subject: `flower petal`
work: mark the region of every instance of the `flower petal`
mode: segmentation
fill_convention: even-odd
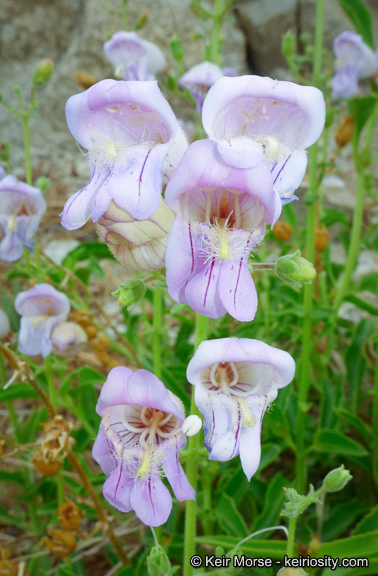
[[[186,443],[186,439],[178,444],[177,437],[176,439],[169,441],[165,444],[165,456],[163,462],[163,470],[173,490],[176,497],[179,501],[188,500],[195,500],[195,491],[189,482],[179,461],[179,451]]]
[[[189,306],[198,313],[213,318],[219,318],[225,315],[226,309],[219,295],[219,284],[221,263],[217,260],[209,263],[189,281],[185,289],[185,299]]]
[[[112,454],[113,447],[110,441],[105,432],[103,422],[101,422],[98,434],[95,440],[92,450],[92,456],[100,466],[103,472],[108,475],[116,469],[116,462]]]
[[[110,504],[122,512],[126,513],[132,510],[133,506],[132,507],[130,496],[133,489],[135,487],[134,480],[128,476],[128,470],[124,467],[118,466],[110,475],[105,482],[103,488],[103,495]]]
[[[172,498],[168,490],[157,474],[145,480],[136,480],[130,494],[130,503],[139,519],[146,525],[154,527],[164,524],[167,520],[170,514],[172,507]]]

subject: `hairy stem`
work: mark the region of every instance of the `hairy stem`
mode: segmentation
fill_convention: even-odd
[[[312,325],[311,314],[313,299],[313,285],[309,284],[304,287],[303,318],[301,369],[299,376],[298,389],[298,401],[296,431],[297,448],[296,461],[296,469],[297,489],[299,493],[304,493],[307,477],[307,471],[305,457],[305,450],[304,435],[306,419],[306,407],[311,378],[311,363],[310,359],[312,343],[311,339]],[[317,177],[318,144],[314,143],[310,150],[309,157],[309,183],[308,198],[310,202],[307,210],[306,259],[311,262],[314,258],[315,248],[316,197],[318,184]],[[324,7],[324,0],[317,0],[316,9],[315,41],[313,61],[313,80],[316,85],[321,72],[322,54]]]
[[[190,562],[190,558],[194,555],[195,551],[196,521],[197,510],[195,501],[188,500],[186,503],[185,528],[184,545],[184,576],[190,576],[194,573]],[[188,446],[188,453],[186,470],[186,474],[191,485],[196,491],[198,474],[198,458],[199,434],[189,437]],[[196,351],[201,342],[206,339],[207,327],[207,317],[197,314],[196,325],[195,350]],[[199,412],[196,406],[194,397],[196,388],[192,386],[191,410],[190,413],[198,416]]]

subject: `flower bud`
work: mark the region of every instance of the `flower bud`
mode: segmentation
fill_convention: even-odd
[[[292,233],[292,229],[290,225],[286,222],[284,221],[279,221],[274,225],[273,230],[273,234],[275,238],[282,241],[286,241],[291,237]]]
[[[354,116],[352,115],[350,116],[344,116],[341,122],[336,131],[335,138],[337,144],[341,149],[350,142],[352,138],[354,127]]]
[[[290,567],[286,568],[282,568],[277,574],[277,576],[306,576],[306,574],[302,568],[295,568]]]
[[[62,529],[70,531],[75,532],[79,527],[84,514],[72,500],[66,499],[65,503],[59,506],[57,513],[58,517],[58,521]]]
[[[44,176],[40,176],[37,180],[36,184],[36,188],[37,188],[42,191],[46,190],[49,184],[49,178],[48,178]]]
[[[48,549],[51,554],[59,558],[65,558],[71,554],[75,550],[77,546],[77,542],[75,537],[70,531],[58,529],[49,530],[49,538],[46,537],[42,539],[41,543]]]
[[[82,327],[78,324],[71,322],[64,322],[54,328],[51,335],[51,339],[54,347],[61,353],[66,351],[67,349],[71,349],[75,350],[81,344],[87,342],[88,338],[86,333]]]
[[[111,201],[106,212],[96,224],[96,230],[98,234],[107,244],[110,250],[121,264],[138,270],[159,270],[165,266],[165,255],[169,232],[175,216],[162,198],[158,209],[153,216],[145,220],[136,220],[127,212],[118,206],[115,202]]]
[[[295,54],[296,50],[296,39],[292,32],[288,31],[282,36],[281,49],[283,54],[287,60],[290,60],[293,55]]]
[[[147,567],[149,576],[169,576],[174,573],[174,569],[172,569],[169,559],[163,548],[159,545],[152,548],[149,555],[147,559]]]
[[[146,290],[145,284],[142,280],[138,279],[130,279],[119,285],[119,288],[114,292],[112,292],[112,295],[117,296],[120,306],[125,307],[130,311],[134,304],[144,297]]]
[[[321,252],[325,251],[328,246],[329,242],[329,236],[327,228],[325,226],[321,226],[316,228],[315,233],[315,247],[316,251]]]
[[[349,470],[345,470],[344,464],[339,467],[339,468],[335,469],[328,474],[325,478],[323,482],[323,487],[325,487],[328,492],[336,492],[342,490],[348,482],[352,479],[352,475],[350,474]]]
[[[173,37],[170,41],[170,48],[174,59],[178,62],[182,62],[184,57],[183,48],[180,39],[176,37]]]
[[[183,423],[182,428],[182,430],[188,437],[196,435],[201,429],[202,427],[202,421],[200,417],[196,415],[192,415],[188,416]]]
[[[145,27],[149,20],[149,14],[147,10],[143,10],[143,11],[138,18],[135,24],[135,30],[138,31]]]
[[[283,282],[301,287],[302,283],[308,283],[314,279],[316,275],[316,270],[312,264],[300,256],[300,252],[299,250],[292,254],[282,257],[278,259],[275,265],[275,273]]]
[[[10,323],[8,317],[2,309],[0,309],[0,340],[6,338],[10,331]]]
[[[34,69],[33,74],[32,81],[34,86],[37,87],[41,86],[49,81],[54,69],[54,65],[51,59],[47,59],[40,62],[36,68]]]

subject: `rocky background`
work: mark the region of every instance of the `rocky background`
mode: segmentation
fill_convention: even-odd
[[[76,85],[75,76],[79,71],[89,72],[99,80],[114,77],[112,67],[103,54],[102,45],[114,32],[123,28],[120,0],[2,0],[0,15],[0,92],[7,104],[16,105],[17,100],[12,88],[16,84],[20,85],[25,99],[30,98],[32,70],[41,59],[50,58],[55,62],[55,71],[50,82],[38,90],[36,118],[30,121],[33,176],[45,175],[50,178],[50,185],[46,193],[49,209],[44,219],[46,223],[46,242],[52,240],[57,232],[62,230],[59,224],[59,213],[67,197],[86,183],[89,172],[86,160],[80,152],[66,126],[64,114],[64,105],[69,96],[82,90]],[[281,51],[281,36],[290,29],[296,37],[300,48],[304,50],[303,33],[313,34],[316,0],[238,0],[226,21],[224,32],[224,65],[236,67],[240,73],[254,72],[280,79],[293,79],[287,69]],[[129,0],[129,29],[132,29],[142,12],[148,12],[148,22],[140,32],[141,36],[158,44],[166,55],[169,67],[176,67],[170,54],[169,41],[173,33],[181,39],[185,52],[185,66],[189,68],[200,61],[210,30],[211,23],[197,18],[190,9],[190,0]],[[12,148],[12,172],[21,179],[25,179],[22,126],[19,119],[13,118],[0,105],[0,139],[8,142]],[[335,182],[326,195],[332,205],[349,210],[353,208],[354,173],[349,150],[344,149],[338,160],[338,168],[345,182]],[[336,0],[328,0],[326,4],[325,25],[325,48],[331,51],[333,38],[342,31],[353,28]],[[166,94],[179,118],[190,119],[196,112],[188,111],[187,102]],[[378,0],[365,0],[373,12],[378,25]],[[331,52],[325,62],[332,66]],[[335,247],[335,258],[343,258]],[[85,233],[85,229],[76,233],[76,238]]]

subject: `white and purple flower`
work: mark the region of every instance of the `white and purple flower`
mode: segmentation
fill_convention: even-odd
[[[322,92],[314,87],[300,86],[290,82],[274,80],[257,76],[242,76],[234,78],[222,77],[210,89],[204,101],[202,117],[203,126],[209,137],[217,143],[218,150],[224,161],[232,166],[244,169],[253,167],[256,158],[252,151],[257,151],[267,162],[272,173],[274,184],[284,204],[294,199],[293,194],[300,184],[306,171],[307,161],[306,149],[318,139],[323,129],[325,121],[325,104]]]
[[[239,455],[246,475],[249,481],[259,467],[261,451],[261,426],[265,410],[276,397],[279,389],[289,384],[294,377],[295,365],[293,358],[286,352],[270,346],[260,341],[244,338],[226,338],[202,342],[188,366],[187,375],[189,382],[195,386],[195,403],[204,417],[205,444],[210,453],[209,460],[227,461]]]
[[[195,500],[195,492],[189,483],[178,459],[179,453],[186,443],[186,437],[182,430],[182,425],[185,419],[181,401],[167,390],[162,382],[150,372],[142,369],[134,373],[126,367],[117,367],[110,372],[107,380],[102,388],[97,407],[97,412],[102,418],[99,432],[93,448],[93,456],[108,477],[103,488],[103,494],[112,506],[123,512],[128,512],[133,509],[142,522],[150,526],[158,526],[166,522],[172,509],[172,496],[160,478],[161,467],[178,500]]]
[[[372,49],[364,42],[362,37],[354,32],[350,31],[345,31],[335,38],[333,47],[336,60],[336,64],[337,70],[335,75],[332,79],[332,96],[334,99],[343,98],[347,99],[352,97],[358,90],[358,80],[371,77],[375,75],[377,71],[377,66],[376,57]]]
[[[49,284],[36,284],[32,289],[19,293],[15,300],[15,308],[17,313],[21,315],[21,323],[19,335],[19,347],[22,353],[31,356],[42,354],[43,357],[47,357],[51,352],[53,347],[52,338],[52,332],[54,327],[64,322],[66,319],[70,309],[70,304],[66,295],[58,291]]]
[[[46,210],[46,203],[40,190],[17,180],[14,176],[9,175],[0,180],[0,259],[12,262],[18,260],[22,255],[24,246],[30,251],[33,251],[33,242],[42,216]]]
[[[167,187],[165,197],[168,206],[177,213],[169,235],[166,257],[167,281],[169,294],[175,301],[188,304],[197,312],[212,318],[219,318],[228,312],[239,321],[253,321],[257,307],[257,293],[248,268],[248,256],[264,237],[266,224],[274,224],[280,216],[282,207],[279,195],[274,189],[270,170],[261,156],[253,150],[249,152],[253,167],[242,169],[233,167],[226,163],[218,152],[216,143],[209,140],[201,140],[190,145]]]
[[[198,114],[201,115],[204,100],[211,86],[219,79],[224,76],[236,76],[238,75],[236,70],[232,68],[221,68],[215,64],[207,61],[206,61],[196,65],[186,72],[180,79],[180,84],[188,89],[191,93],[196,101]]]
[[[62,225],[69,230],[80,228],[90,217],[95,223],[103,216],[112,200],[121,208],[130,213],[134,218],[143,220],[153,215],[159,207],[163,182],[168,180],[179,162],[187,146],[185,137],[170,106],[161,93],[155,81],[147,82],[103,80],[82,93],[72,96],[66,104],[66,116],[68,127],[78,143],[86,149],[91,171],[91,178],[87,185],[68,200],[62,213]]]
[[[135,32],[117,31],[109,40],[105,42],[103,48],[106,55],[115,68],[116,76],[128,81],[133,80],[138,81],[155,80],[158,73],[165,69],[166,63],[165,57],[158,46],[148,41],[143,39]]]

